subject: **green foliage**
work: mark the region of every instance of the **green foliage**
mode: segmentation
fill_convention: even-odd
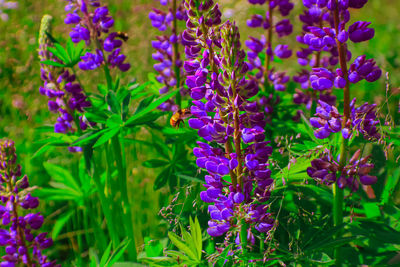
[[[154,249],[154,245],[151,247],[146,249],[146,257],[140,258],[140,260],[152,266],[199,266],[202,262],[202,232],[197,217],[194,221],[190,217],[190,232],[186,231],[181,225],[181,238],[176,234],[172,232],[168,232],[168,236],[172,244],[179,250],[169,250],[165,251],[166,256],[162,257],[152,257]]]

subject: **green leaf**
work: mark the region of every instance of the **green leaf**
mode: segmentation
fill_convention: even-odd
[[[119,127],[115,128],[107,128],[107,131],[103,133],[99,139],[98,139],[93,147],[94,148],[98,147],[102,145],[112,138],[117,134],[120,132],[121,128]]]
[[[400,176],[400,168],[398,168],[392,173],[394,174],[390,177],[389,175],[387,180],[386,178],[386,182],[381,195],[381,203],[384,205],[388,203],[393,194],[393,192],[398,184]]]
[[[162,255],[163,249],[163,247],[161,243],[157,240],[153,240],[149,237],[145,237],[144,240],[145,244],[144,246],[147,258],[148,257],[157,257],[161,255]]]
[[[178,173],[175,173],[176,176],[183,179],[194,182],[196,182],[204,184],[206,182],[196,177],[194,177]]]
[[[129,127],[138,126],[138,125],[150,123],[156,121],[159,117],[164,115],[163,113],[159,112],[151,112],[149,113],[148,113],[131,121],[130,123],[126,123],[125,126]]]
[[[109,259],[106,264],[105,267],[112,267],[116,261],[118,261],[121,257],[127,248],[130,242],[130,239],[126,238],[117,246],[117,247],[114,251]]]
[[[70,145],[75,146],[79,146],[87,144],[89,144],[89,141],[91,141],[97,138],[109,130],[108,128],[105,129],[88,132],[83,135]]]
[[[58,43],[55,43],[53,44],[55,49],[56,49],[58,53],[57,52],[57,57],[58,57],[65,63],[69,63],[70,61],[69,56],[68,58],[68,54],[64,47],[62,46]]]
[[[51,163],[45,162],[43,165],[49,175],[56,181],[68,187],[72,188],[78,192],[80,192],[80,187],[73,177],[70,172],[69,172],[65,169],[61,167]]]
[[[72,210],[64,214],[58,218],[57,219],[55,224],[54,225],[52,233],[52,239],[56,241],[59,234],[72,215],[73,215],[75,211],[73,210]]]
[[[194,222],[190,216],[190,227],[191,235],[194,241],[196,249],[197,249],[198,260],[201,261],[202,249],[202,234],[200,225],[198,220],[196,216]]]
[[[179,250],[183,252],[191,258],[193,259],[197,259],[196,255],[186,244],[182,242],[178,236],[174,233],[172,232],[168,232],[168,236],[171,241]],[[186,240],[184,241],[188,242],[191,240]],[[187,233],[188,232],[184,231],[185,232]]]
[[[163,160],[153,159],[154,160],[150,160],[143,162],[143,166],[149,168],[157,168],[163,166],[165,166],[169,164],[169,162]]]
[[[146,107],[147,108],[144,108],[140,111],[136,113],[132,116],[126,121],[126,125],[128,125],[133,121],[156,108],[157,107],[162,103],[169,99],[173,95],[178,91],[176,90],[174,90],[170,92],[157,99]]]
[[[381,215],[380,209],[379,208],[378,203],[363,202],[362,205],[364,209],[365,213],[368,219],[369,218],[380,217]]]
[[[122,127],[123,123],[122,119],[121,119],[120,115],[114,114],[109,118],[108,119],[106,123],[107,127],[111,128],[118,127]]]
[[[154,190],[157,190],[166,185],[167,182],[171,174],[171,168],[169,167],[165,169],[157,176],[153,186]]]
[[[45,61],[41,61],[40,63],[46,65],[48,65],[58,67],[65,67],[65,65],[61,63],[50,60],[43,60]]]
[[[116,114],[121,114],[121,106],[115,94],[115,92],[111,91],[109,91],[106,98],[108,104],[112,112]]]
[[[100,262],[100,267],[104,267],[110,256],[111,252],[112,242],[110,242],[102,256]]]

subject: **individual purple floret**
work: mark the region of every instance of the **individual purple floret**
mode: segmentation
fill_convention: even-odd
[[[38,207],[39,203],[38,198],[31,195],[27,175],[21,176],[21,167],[17,162],[17,157],[14,142],[8,139],[0,141],[0,191],[1,195],[0,210],[0,217],[4,228],[0,229],[0,246],[5,247],[5,253],[2,258],[1,266],[17,266],[22,265],[30,267],[37,266],[47,266],[45,267],[60,266],[55,261],[51,261],[43,254],[43,250],[52,246],[53,242],[51,238],[47,237],[47,233],[37,233],[43,224],[44,218],[40,213],[35,213],[30,211]]]
[[[348,30],[349,34],[349,37],[351,41],[356,43],[366,41],[372,39],[374,36],[375,32],[373,28],[368,28],[368,27],[371,23],[372,22],[358,21],[357,21],[350,26]]]
[[[75,44],[84,41],[89,46],[93,41],[96,51],[88,52],[80,58],[83,60],[79,63],[79,67],[83,70],[93,70],[98,68],[103,64],[108,64],[108,66],[112,68],[117,67],[124,72],[130,69],[130,64],[125,62],[125,55],[121,54],[119,49],[123,43],[120,36],[117,32],[111,32],[111,29],[114,25],[114,20],[110,14],[107,6],[102,6],[99,0],[88,1],[68,0],[68,3],[65,9],[68,12],[64,21],[68,25],[74,25],[70,34],[71,39]]]
[[[329,89],[333,87],[335,79],[335,74],[325,68],[314,68],[309,78],[311,85],[311,87],[315,90],[321,91]]]
[[[318,128],[314,133],[317,138],[322,139],[328,138],[330,134],[340,132],[342,128],[342,121],[341,116],[335,106],[332,106],[320,100],[318,103],[319,104],[316,111],[316,117],[312,117],[310,120],[311,126]]]

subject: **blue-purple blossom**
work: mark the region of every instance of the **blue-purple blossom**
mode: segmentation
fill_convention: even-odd
[[[26,175],[22,176],[21,171],[21,167],[17,162],[17,157],[14,142],[10,140],[2,140],[0,143],[0,186],[1,195],[0,210],[0,216],[4,228],[0,230],[0,246],[5,247],[5,253],[2,258],[1,266],[15,266],[19,265],[32,266],[44,266],[48,267],[59,266],[55,261],[51,261],[43,254],[43,250],[53,245],[52,239],[47,236],[47,233],[37,233],[43,224],[44,218],[40,213],[36,213],[31,210],[38,208],[39,202],[38,197],[33,197],[30,193],[28,179]],[[22,210],[28,211],[27,215],[22,215]]]
[[[318,128],[314,133],[317,138],[322,139],[328,138],[330,134],[340,132],[342,128],[342,121],[341,116],[335,106],[332,106],[320,100],[319,99],[318,104],[315,116],[310,119],[311,126]]]
[[[101,6],[100,1],[97,0],[88,2],[75,0],[67,0],[68,3],[65,9],[68,12],[64,21],[68,25],[75,25],[71,30],[70,35],[71,39],[75,44],[84,41],[88,46],[93,42],[96,48],[95,51],[88,52],[80,58],[83,60],[77,65],[83,70],[93,70],[98,68],[103,64],[108,63],[110,68],[118,67],[120,71],[126,71],[130,69],[130,64],[124,62],[126,57],[121,53],[120,48],[122,45],[122,40],[120,40],[116,32],[111,32],[111,29],[114,25],[114,20],[110,14],[107,6]]]
[[[360,158],[362,152],[358,149],[353,155],[349,161],[349,163],[340,170],[339,167],[339,163],[328,153],[326,153],[320,158],[315,159],[311,161],[311,166],[307,170],[308,175],[313,178],[328,185],[332,184],[336,182],[341,189],[348,187],[353,192],[358,190],[360,184],[365,185],[371,185],[377,183],[377,177],[369,174],[374,169],[374,164],[369,163],[370,156]]]
[[[351,41],[356,43],[365,41],[369,40],[373,38],[375,32],[373,28],[368,28],[368,27],[371,23],[372,22],[358,21],[357,21],[350,26],[348,30],[349,34],[349,37]]]
[[[209,172],[205,177],[205,191],[201,192],[200,196],[203,201],[213,204],[208,207],[211,219],[207,231],[210,236],[221,236],[230,231],[234,231],[235,221],[243,219],[257,230],[265,233],[273,226],[273,221],[268,213],[256,213],[268,209],[265,203],[269,198],[269,189],[273,181],[270,177],[267,161],[273,150],[265,140],[264,125],[265,127],[264,115],[258,111],[257,103],[247,100],[258,93],[257,83],[245,79],[245,75],[249,68],[248,64],[244,62],[245,54],[241,48],[239,32],[235,24],[227,22],[220,26],[220,13],[217,5],[209,0],[208,5],[197,7],[186,2],[189,19],[187,23],[188,28],[182,35],[188,60],[184,63],[184,67],[187,72],[186,85],[190,88],[191,96],[194,100],[190,111],[194,117],[189,120],[189,126],[198,130],[198,135],[208,142],[221,144],[226,150],[201,142],[197,142],[198,146],[193,150],[198,167]],[[194,30],[198,27],[207,30],[201,32]],[[260,48],[254,47],[255,52]],[[231,181],[226,178],[229,174]],[[258,204],[252,204],[256,200]]]
[[[47,96],[48,100],[48,109],[53,113],[59,114],[57,120],[54,126],[54,131],[57,133],[62,133],[66,134],[75,132],[80,127],[83,131],[86,126],[82,124],[80,125],[75,125],[75,116],[80,113],[84,113],[85,108],[92,106],[81,86],[76,80],[75,76],[65,69],[42,64],[41,67],[41,78],[45,84],[39,88],[39,92],[43,95]],[[46,32],[49,32],[51,20],[52,20],[51,16],[45,15],[42,20],[39,42],[39,57],[42,61],[47,60],[58,62],[58,60],[51,55],[47,48],[53,45],[47,37]],[[87,60],[91,57],[87,54]],[[87,61],[88,66],[89,68],[89,61]]]

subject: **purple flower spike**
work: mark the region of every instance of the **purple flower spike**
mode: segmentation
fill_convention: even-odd
[[[33,189],[28,188],[27,176],[21,177],[21,166],[17,164],[17,157],[14,142],[10,140],[0,140],[0,165],[7,163],[7,169],[0,169],[0,177],[2,177],[0,184],[0,190],[3,197],[0,206],[0,214],[3,224],[7,229],[0,229],[0,246],[5,247],[6,254],[2,258],[1,266],[10,266],[25,265],[28,258],[32,263],[37,263],[41,266],[57,267],[62,265],[58,265],[53,261],[49,261],[43,250],[51,246],[53,242],[51,238],[46,237],[48,233],[36,233],[42,226],[44,218],[40,213],[33,213],[29,210],[35,209],[38,205],[38,198],[32,197],[29,192]],[[18,214],[22,214],[21,207],[29,212],[24,216],[14,217]]]

